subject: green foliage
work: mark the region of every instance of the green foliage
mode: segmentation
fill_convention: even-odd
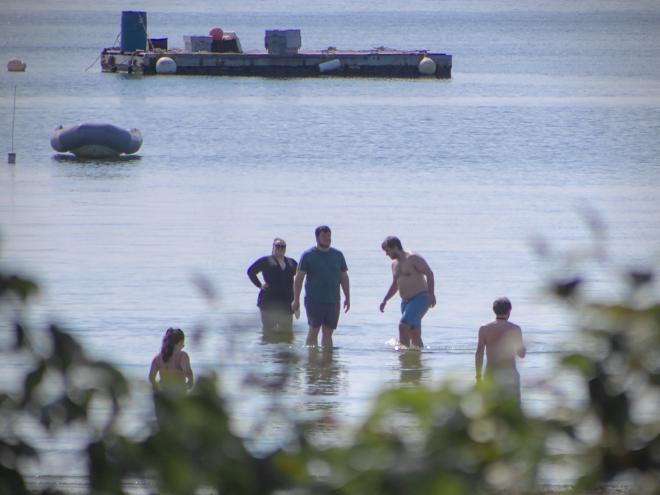
[[[442,494],[539,493],[539,470],[545,462],[560,459],[576,468],[580,474],[574,493],[592,492],[603,483],[628,477],[634,493],[657,493],[660,485],[660,419],[656,411],[660,400],[660,304],[647,297],[653,275],[642,271],[627,273],[628,290],[622,299],[607,304],[591,300],[583,294],[584,279],[576,275],[555,283],[550,291],[569,305],[580,320],[581,332],[588,340],[577,352],[561,357],[561,366],[578,374],[588,394],[587,401],[552,417],[529,417],[515,401],[508,400],[496,384],[485,381],[465,391],[456,391],[449,383],[434,389],[418,387],[387,391],[378,397],[369,416],[349,444],[322,449],[310,441],[310,424],[294,423],[295,441],[266,457],[254,455],[230,428],[230,419],[215,375],[202,376],[190,394],[154,393],[155,420],[145,437],[133,438],[119,433],[116,423],[130,384],[112,364],[91,358],[69,332],[53,324],[39,332],[30,328],[20,315],[39,289],[35,283],[15,275],[0,274],[0,303],[10,337],[1,352],[21,353],[27,368],[20,391],[0,393],[0,494],[29,494],[22,468],[25,460],[38,457],[38,450],[9,426],[27,417],[53,433],[77,424],[88,431],[87,457],[90,492],[101,494],[124,494],[127,480],[139,479],[159,493],[190,494],[205,488],[221,494]],[[551,455],[549,444],[558,437],[570,442],[571,449],[561,456]],[[96,417],[92,405],[96,399],[111,403],[110,414]],[[214,297],[210,288],[204,294]]]
[[[121,480],[128,476],[142,477],[146,474],[162,493],[189,494],[200,488],[213,487],[220,493],[260,494],[269,492],[270,488],[277,484],[277,474],[272,470],[269,460],[256,458],[247,451],[241,439],[232,433],[224,402],[218,394],[216,377],[212,375],[200,379],[191,393],[187,395],[156,392],[154,396],[157,424],[152,434],[142,441],[136,441],[116,435],[108,435],[90,451],[92,479],[90,484],[96,493],[121,493]]]
[[[630,295],[625,302],[606,304],[592,302],[580,295],[571,302],[575,312],[581,316],[583,323],[582,334],[588,337],[584,351],[563,357],[562,365],[579,371],[588,391],[588,400],[582,408],[574,411],[574,428],[588,424],[597,437],[585,441],[577,437],[573,438],[583,474],[575,487],[580,491],[589,490],[601,483],[624,478],[632,481],[636,493],[657,493],[660,485],[660,418],[656,412],[660,402],[660,303],[637,304],[640,289],[653,280],[650,274],[631,273],[628,278],[631,284]],[[600,349],[598,353],[588,349]]]
[[[357,433],[352,445],[320,451],[303,442],[294,454],[279,453],[274,461],[294,476],[295,484],[302,493],[377,494],[418,494],[437,493],[474,494],[502,491],[509,493],[524,493],[532,490],[535,485],[537,464],[545,456],[545,428],[543,423],[525,417],[517,403],[511,400],[500,400],[498,387],[486,382],[463,395],[446,386],[436,390],[417,388],[394,390],[383,393],[377,400],[373,412]]]

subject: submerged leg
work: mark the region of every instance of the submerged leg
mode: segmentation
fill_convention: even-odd
[[[318,346],[318,335],[321,327],[311,327],[310,325],[306,341],[306,346]]]
[[[330,350],[333,346],[332,335],[334,331],[335,330],[326,326],[322,326],[322,346],[325,348],[330,348]]]
[[[399,326],[399,342],[402,346],[409,347],[410,345],[410,337],[409,333],[410,327],[404,323],[400,323]]]
[[[409,327],[409,334],[412,346],[418,347],[418,348],[422,349],[424,346],[421,336],[421,327],[417,328],[413,328]]]

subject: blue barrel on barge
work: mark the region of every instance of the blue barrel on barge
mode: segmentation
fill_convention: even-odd
[[[147,13],[142,11],[123,11],[121,21],[121,37],[120,48],[122,52],[134,52],[138,50],[145,50],[147,47]]]

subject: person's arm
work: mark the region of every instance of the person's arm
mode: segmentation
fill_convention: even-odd
[[[396,278],[393,274],[393,279],[391,284],[389,288],[380,305],[380,311],[383,312],[386,306],[387,301],[395,295],[398,290],[398,283]]]
[[[268,286],[264,281],[263,285],[257,276],[257,274],[261,273],[263,269],[262,266],[262,262],[263,258],[260,258],[253,263],[247,270],[247,274],[250,279],[255,286],[260,289],[264,289]]]
[[[294,278],[294,297],[293,301],[291,305],[292,312],[294,313],[299,310],[300,306],[300,296],[302,291],[303,281],[307,273],[299,268],[298,269]]]
[[[517,354],[520,358],[524,358],[526,355],[526,348],[523,343],[522,334],[520,327],[517,327],[517,332],[519,344],[517,352]]]
[[[429,296],[429,301],[430,307],[434,307],[436,304],[435,287],[434,276],[433,272],[427,262],[421,257],[418,255],[416,259],[417,263],[417,267],[418,271],[426,277],[427,285]]]
[[[181,360],[181,367],[183,371],[184,375],[186,379],[186,385],[188,390],[192,389],[194,385],[194,376],[191,368],[190,361],[188,354],[182,351]]]
[[[348,312],[350,308],[350,285],[348,273],[347,271],[342,271],[340,275],[340,283],[342,290],[344,294],[344,308],[345,312]]]
[[[479,328],[478,344],[477,349],[475,355],[476,379],[478,381],[480,381],[482,377],[483,360],[485,347],[486,345],[483,327]]]
[[[156,379],[159,369],[159,355],[157,355],[152,361],[148,377],[153,389],[157,391],[159,387]]]

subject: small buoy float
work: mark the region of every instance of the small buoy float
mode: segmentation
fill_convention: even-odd
[[[222,29],[218,27],[215,27],[210,30],[209,35],[210,36],[211,36],[214,41],[221,41],[223,38],[224,33]]]
[[[172,58],[168,57],[162,57],[157,60],[156,66],[156,72],[160,74],[172,74],[176,73],[177,69],[177,64]]]
[[[22,72],[26,70],[26,68],[27,64],[19,59],[13,59],[8,62],[7,67],[8,71],[15,72]]]
[[[425,75],[434,75],[436,71],[436,64],[434,60],[429,57],[424,56],[419,63],[418,68],[420,74]]]

